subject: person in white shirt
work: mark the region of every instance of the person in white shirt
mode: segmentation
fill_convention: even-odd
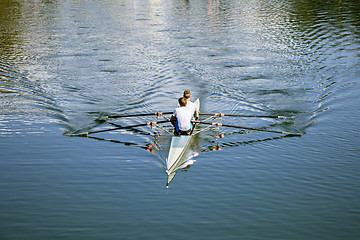
[[[193,112],[192,108],[188,108],[187,106],[188,102],[185,97],[182,97],[178,99],[179,107],[175,108],[174,112],[170,119],[175,127],[175,135],[188,135],[192,132],[192,127],[191,120],[193,116]]]
[[[187,104],[186,107],[191,110],[192,114],[194,115],[195,119],[198,119],[199,115],[199,110],[195,104],[196,103],[191,102],[191,94],[189,90],[185,90],[183,94],[183,97],[187,100]],[[179,104],[178,106],[180,106]]]

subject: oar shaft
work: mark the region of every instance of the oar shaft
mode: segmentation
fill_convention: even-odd
[[[123,129],[127,129],[132,128],[143,126],[150,125],[154,125],[156,124],[169,122],[169,120],[162,120],[164,121],[152,122],[151,122],[139,124],[127,126],[122,126],[114,128],[101,130],[89,132],[78,134],[81,135],[86,135],[90,134],[106,132],[111,131]]]
[[[250,117],[267,118],[277,118],[284,119],[288,117],[283,116],[277,116],[261,115],[249,115],[233,114],[216,113],[200,113],[200,115],[209,116],[216,116],[220,117],[224,116],[239,117]]]
[[[303,134],[299,133],[293,133],[281,131],[271,130],[255,128],[240,126],[225,124],[218,123],[202,122],[200,121],[199,123],[201,124],[217,126],[221,126],[228,127],[244,129],[251,130],[260,131],[276,133],[291,135],[295,135],[300,136]]]
[[[154,116],[152,115],[159,116],[167,114],[171,114],[174,112],[156,112],[154,113],[147,113],[137,114],[121,115],[108,116],[108,118],[115,118],[132,117],[149,116]]]

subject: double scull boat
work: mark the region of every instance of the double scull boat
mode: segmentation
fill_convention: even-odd
[[[171,141],[170,147],[167,159],[166,160],[166,171],[169,177],[175,173],[178,168],[182,165],[184,160],[186,160],[185,157],[187,150],[190,146],[191,144],[191,140],[194,134],[195,134],[194,131],[197,125],[197,123],[193,123],[195,124],[190,135],[176,135],[172,136]],[[198,99],[194,102],[198,110],[199,108],[200,110],[200,100]]]
[[[168,175],[167,186],[175,176],[177,170],[184,167],[184,163],[187,164],[192,161],[190,159],[196,153],[191,151],[196,145],[196,137],[194,140],[194,135],[198,134],[201,131],[197,128],[197,124],[208,125],[208,127],[200,129],[203,131],[215,128],[219,129],[220,126],[234,128],[256,131],[269,132],[283,134],[287,136],[301,136],[303,133],[294,133],[263,128],[257,128],[227,124],[223,124],[220,122],[209,122],[209,120],[216,119],[220,119],[225,116],[238,117],[249,117],[266,118],[293,119],[293,117],[258,115],[249,115],[214,113],[200,113],[200,116],[209,116],[203,120],[193,121],[194,123],[193,129],[190,135],[172,135],[171,138],[170,148],[165,163],[166,174]],[[160,128],[159,124],[165,123],[169,123],[170,120],[165,117],[165,120],[154,122],[141,123],[127,126],[122,126],[114,123],[110,123],[115,128],[111,128],[80,133],[69,134],[69,136],[77,136],[88,137],[89,134],[101,133],[106,132],[124,129],[130,129],[145,126],[156,127],[156,126]],[[166,114],[172,114],[172,112],[157,112],[155,113],[145,113],[122,115],[105,116],[104,118],[100,118],[101,122],[107,122],[107,119],[113,119],[131,117],[150,116],[154,115],[158,118]],[[200,101],[198,98],[194,103],[199,110],[200,108]],[[161,128],[170,133],[167,128]],[[150,146],[145,149],[149,150]]]

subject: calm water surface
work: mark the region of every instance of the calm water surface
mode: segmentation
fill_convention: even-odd
[[[360,117],[360,67],[360,3],[355,0],[298,1],[168,0],[44,1],[38,0],[0,2],[0,239],[310,239],[360,239],[360,143],[359,139]],[[151,117],[118,119],[106,122],[101,120],[104,116],[173,110],[184,89],[191,89],[193,100],[200,98],[202,112],[294,116],[293,119],[244,118],[224,117],[222,123],[258,128],[303,133],[303,137],[287,137],[280,134],[225,128],[219,130],[226,137],[218,139],[218,130],[204,131],[197,136],[192,159],[197,161],[189,169],[179,171],[166,190],[167,177],[163,168],[170,137],[165,134],[153,138],[160,130],[146,127],[92,134],[87,138],[68,135],[114,127],[111,123],[124,126],[155,120]],[[146,150],[155,143],[159,143],[152,153]],[[213,146],[222,150],[215,152]]]

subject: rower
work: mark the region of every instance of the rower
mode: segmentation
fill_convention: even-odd
[[[187,105],[186,107],[190,109],[192,112],[196,120],[198,119],[199,115],[199,109],[197,109],[197,106],[192,102],[191,101],[191,95],[190,90],[185,90],[183,94],[183,96],[187,101]]]
[[[175,135],[190,135],[192,130],[192,126],[191,121],[193,114],[192,110],[189,108],[187,108],[187,105],[188,101],[183,97],[182,97],[178,99],[179,107],[175,108],[173,115],[172,115],[170,120],[174,126],[175,128]]]

